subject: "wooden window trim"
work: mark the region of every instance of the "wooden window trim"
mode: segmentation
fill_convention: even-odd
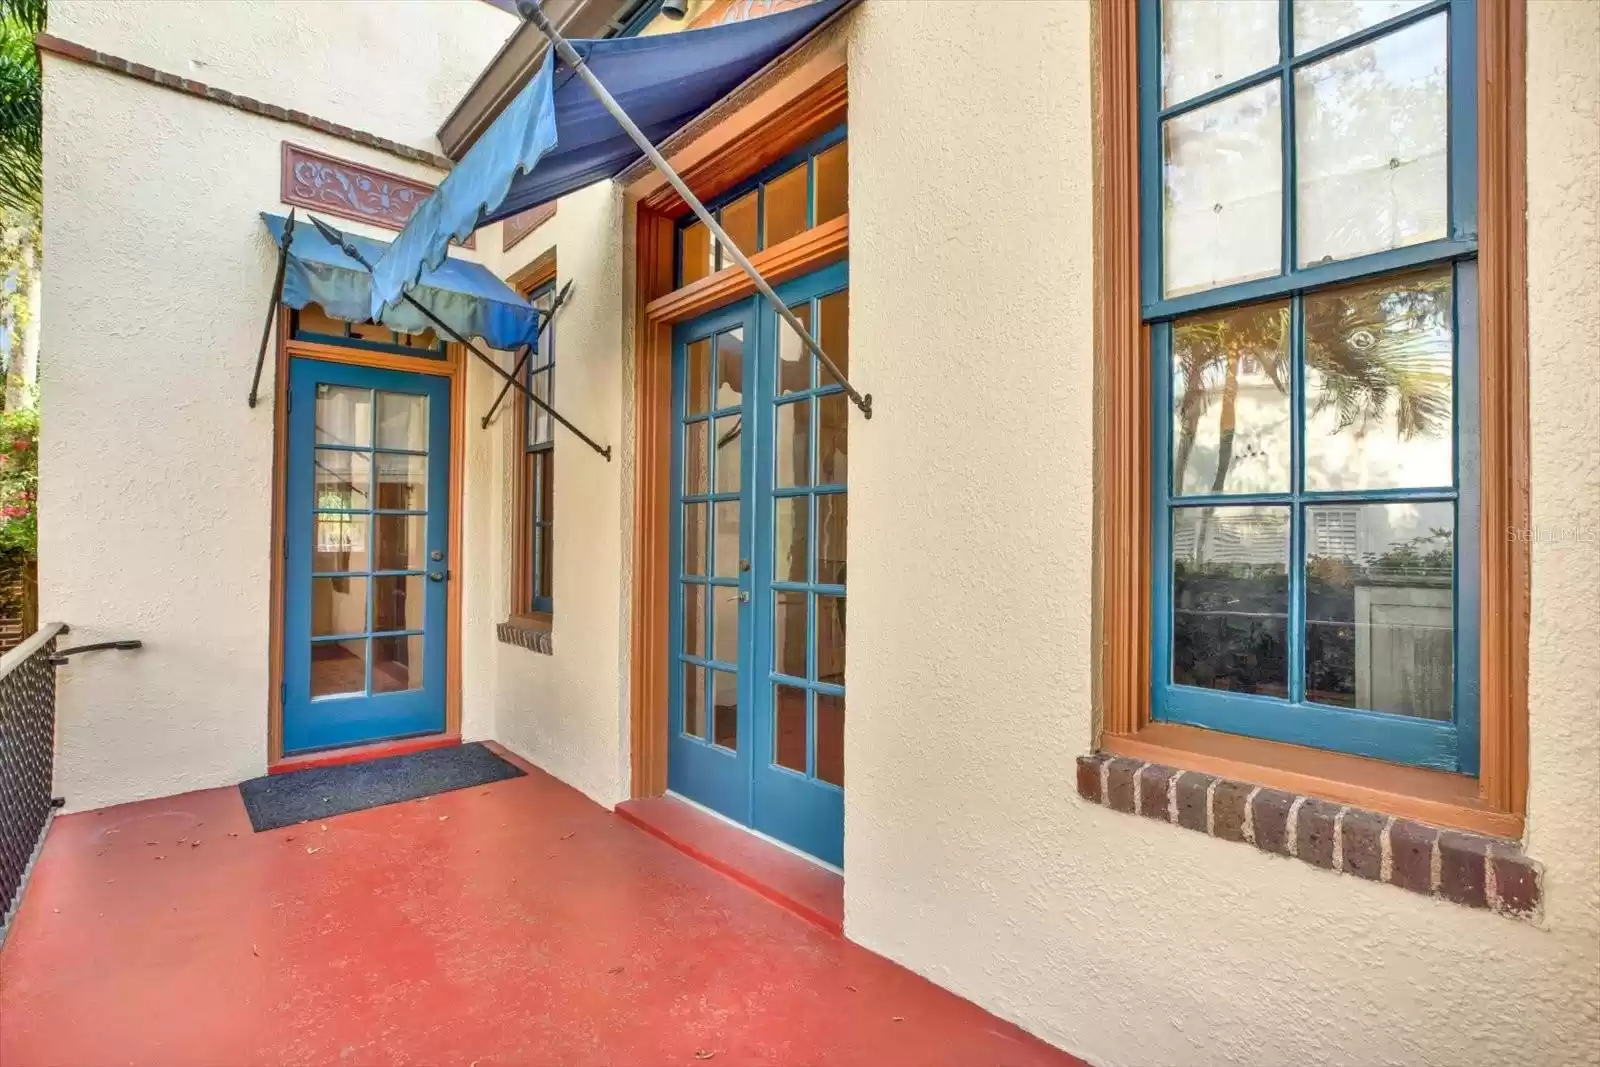
[[[508,608],[508,621],[523,627],[550,632],[553,612],[529,611],[525,606],[532,602],[533,577],[532,568],[532,518],[531,495],[524,445],[527,429],[527,399],[517,390],[513,407],[513,451],[515,466],[513,501],[513,515],[515,558]],[[511,279],[511,285],[526,299],[541,288],[555,281],[557,274],[556,250],[551,247]]]
[[[1140,319],[1138,36],[1136,0],[1098,0],[1095,10],[1096,236],[1097,433],[1097,675],[1098,747],[1109,752],[1314,795],[1448,826],[1514,838],[1522,835],[1527,789],[1527,662],[1530,545],[1495,533],[1529,521],[1526,288],[1525,0],[1477,4],[1481,455],[1480,546],[1480,775],[1475,779],[1150,720],[1150,557],[1151,437],[1149,332]]]

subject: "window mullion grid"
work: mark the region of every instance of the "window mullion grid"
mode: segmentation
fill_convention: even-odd
[[[1282,176],[1281,203],[1281,272],[1288,277],[1297,265],[1297,248],[1294,95],[1294,73],[1290,66],[1293,56],[1293,0],[1280,0],[1279,34],[1280,40],[1280,118],[1282,126],[1281,158]]]
[[[1305,360],[1303,296],[1298,294],[1291,298],[1290,310],[1291,378],[1290,397],[1291,413],[1290,516],[1288,632],[1287,664],[1290,704],[1301,704],[1305,698],[1304,646],[1305,640],[1306,586],[1305,547],[1307,512],[1304,502],[1304,434]]]

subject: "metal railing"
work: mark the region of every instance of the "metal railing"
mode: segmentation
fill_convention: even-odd
[[[55,659],[57,637],[68,629],[63,623],[48,623],[0,659],[0,943],[18,906],[24,881],[57,805],[52,796],[55,725]]]

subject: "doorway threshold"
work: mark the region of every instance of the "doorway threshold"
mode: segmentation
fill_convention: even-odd
[[[843,934],[843,876],[836,869],[798,854],[746,828],[738,826],[677,797],[669,795],[625,801],[614,808],[617,815],[682,852],[830,933]]]

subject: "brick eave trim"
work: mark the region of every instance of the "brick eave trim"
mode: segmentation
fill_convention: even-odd
[[[263,117],[297,126],[445,171],[454,165],[446,156],[404,144],[302,112],[261,101],[86,47],[48,33],[39,33],[34,40],[39,52],[82,63],[142,81],[146,83]]]

